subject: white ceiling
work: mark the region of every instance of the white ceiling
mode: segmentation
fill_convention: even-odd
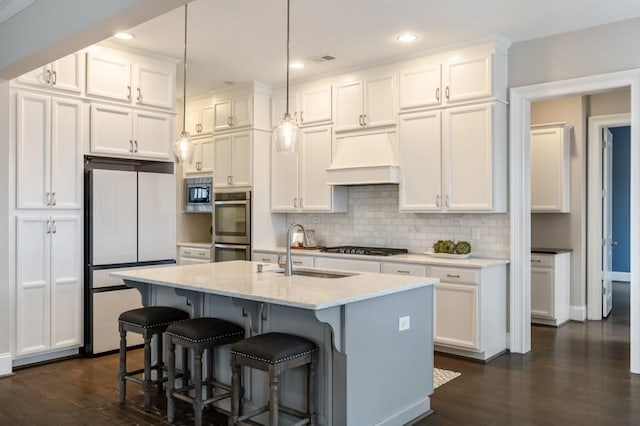
[[[291,60],[305,60],[306,67],[302,70],[291,70],[291,80],[308,79],[313,76],[411,57],[434,48],[499,34],[509,39],[512,43],[628,19],[640,16],[640,0],[291,0]],[[188,98],[224,86],[227,81],[240,83],[254,80],[276,85],[283,83],[285,78],[286,16],[286,0],[193,0],[188,7]],[[120,44],[177,58],[182,58],[184,26],[184,7],[130,29],[136,39]],[[403,32],[413,32],[420,38],[410,45],[398,43],[394,37]],[[324,54],[334,55],[337,59],[329,62],[315,63],[304,59]]]

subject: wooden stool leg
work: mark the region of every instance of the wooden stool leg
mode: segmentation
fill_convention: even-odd
[[[214,349],[210,347],[207,351],[207,378],[208,378],[207,382],[206,393],[205,398],[208,399],[213,397],[213,382],[215,381],[214,358]]]
[[[202,425],[203,408],[202,390],[203,392],[202,375],[202,363],[203,349],[198,348],[194,350],[194,384],[195,388],[193,405],[194,409],[195,425],[200,426]]]
[[[144,376],[143,380],[144,398],[144,407],[145,411],[150,412],[151,410],[151,335],[145,333],[144,338]]]
[[[183,374],[182,381],[182,387],[187,387],[190,379],[189,364],[189,356],[188,349],[184,347],[182,347],[182,370]]]
[[[120,336],[120,341],[119,364],[119,388],[120,404],[124,404],[126,399],[126,382],[125,378],[126,370],[126,352],[127,348],[126,341],[126,333],[121,324],[119,328]]]
[[[270,426],[278,426],[278,383],[279,381],[278,372],[274,366],[271,366],[269,369],[270,388],[269,397],[270,397],[269,404],[269,409],[270,411],[269,416],[270,422]]]
[[[162,392],[163,388],[164,367],[163,358],[163,333],[157,333],[156,350],[156,354],[157,358],[156,367],[157,365],[156,372],[156,377],[158,384],[157,383],[158,388],[158,392]]]
[[[232,375],[232,380],[231,387],[232,385],[231,404],[231,414],[229,418],[229,426],[234,426],[236,423],[240,413],[240,406],[239,408],[240,400],[240,367],[232,361],[231,369]]]
[[[173,392],[175,388],[175,344],[172,339],[171,336],[167,336],[167,351],[168,373],[168,379],[166,392],[167,402],[167,416],[168,422],[172,423],[174,421],[175,413],[175,402],[173,396]]]
[[[309,417],[310,425],[314,426],[317,424],[316,403],[316,381],[317,359],[317,355],[312,353],[312,358],[311,362],[308,366],[307,375],[307,413]]]

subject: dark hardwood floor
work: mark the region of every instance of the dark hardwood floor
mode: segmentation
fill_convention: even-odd
[[[506,354],[486,364],[438,355],[435,360],[435,366],[462,372],[461,376],[437,389],[430,400],[435,413],[415,424],[419,426],[444,425],[640,425],[640,375],[629,374],[629,323],[628,288],[623,284],[614,286],[614,310],[608,319],[601,322],[569,323],[559,328],[536,326],[532,328],[532,352],[526,355]],[[0,379],[0,425],[149,425],[166,424],[164,397],[155,395],[153,413],[144,413],[141,388],[130,383],[127,405],[122,408],[118,402],[117,369],[117,354],[90,359],[79,358],[17,370],[14,376]],[[191,425],[193,421],[190,408],[178,402],[177,425]],[[225,417],[207,410],[204,419],[207,425],[226,425]],[[130,358],[135,363],[141,362],[141,350],[135,350]]]

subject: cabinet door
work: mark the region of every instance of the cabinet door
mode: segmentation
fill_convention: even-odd
[[[79,209],[82,205],[82,183],[83,169],[82,160],[83,114],[83,104],[78,101],[53,97],[52,101],[51,138],[51,205],[56,208],[63,209]]]
[[[218,136],[214,138],[214,165],[215,163],[214,172],[214,188],[222,188],[230,186],[232,181],[231,155],[231,135],[224,135],[222,136]]]
[[[236,127],[244,127],[252,125],[252,96],[248,95],[246,96],[236,97],[231,100],[230,126],[235,128]]]
[[[91,153],[125,156],[130,156],[134,154],[133,133],[133,125],[132,110],[128,108],[113,106],[102,105],[93,103],[91,106],[90,117],[90,149]]]
[[[535,317],[552,319],[555,318],[554,299],[554,276],[552,268],[547,268],[531,267],[531,315]]]
[[[83,294],[82,277],[82,229],[80,216],[54,216],[51,220],[51,321],[51,349],[58,349],[68,347],[79,347],[82,343],[82,298]]]
[[[17,191],[16,196],[17,208],[47,208],[50,201],[49,193],[50,181],[50,154],[51,102],[49,97],[25,93],[18,93],[17,98],[17,121],[16,136],[17,140],[16,161],[16,169]]]
[[[396,113],[395,90],[395,79],[392,74],[378,77],[366,80],[366,85],[364,93],[364,115],[363,120],[367,128],[372,127],[391,125],[395,124]]]
[[[214,108],[215,107],[212,105],[201,107],[200,114],[200,133],[207,135],[212,134],[214,129]]]
[[[191,142],[194,147],[194,155],[192,163],[185,163],[182,168],[184,176],[189,175],[196,174],[200,173],[200,170],[202,162],[202,146],[200,140],[192,140]]]
[[[381,268],[381,273],[403,275],[415,276],[419,276],[423,277],[427,276],[426,271],[426,265],[410,264],[391,262],[383,262]]]
[[[461,102],[486,97],[492,96],[492,55],[484,55],[455,57],[445,63],[444,68],[443,84],[444,88],[446,101],[449,103]]]
[[[321,268],[345,270],[350,271],[365,272],[380,273],[380,263],[375,261],[358,260],[326,257],[317,257],[315,261],[315,266]]]
[[[17,244],[16,263],[16,356],[40,352],[50,349],[50,344],[50,234],[50,221],[48,217],[26,216],[18,216],[16,239]]]
[[[51,86],[56,89],[78,94],[82,92],[83,84],[84,83],[83,78],[84,72],[81,53],[74,53],[55,61],[51,65],[52,74],[51,79]]]
[[[399,106],[400,110],[405,110],[424,107],[439,106],[442,98],[441,87],[441,64],[438,62],[431,62],[409,69],[401,71],[399,75]]]
[[[244,133],[236,133],[232,135],[231,152],[231,163],[232,178],[231,183],[235,186],[251,186],[252,168],[252,138],[250,132]]]
[[[273,96],[271,102],[272,125],[274,128],[278,126],[286,111],[286,101],[285,103],[286,95],[284,94]],[[298,110],[298,96],[297,92],[290,92],[289,97],[289,111],[292,116],[297,116]]]
[[[336,85],[335,90],[335,130],[337,131],[357,129],[362,127],[363,103],[363,82],[360,80],[343,82]]]
[[[400,211],[413,211],[417,212],[440,211],[442,206],[441,191],[441,114],[439,110],[407,115],[401,115],[399,119],[400,149],[400,168],[399,205]]]
[[[213,139],[207,139],[200,142],[201,148],[201,163],[200,172],[209,174],[213,173],[214,169],[214,160],[215,154],[214,143]]]
[[[109,50],[95,49],[87,53],[87,96],[95,96],[123,101],[130,102],[132,94],[131,91],[131,66],[129,60],[122,56],[117,55],[114,51]]]
[[[138,262],[175,259],[176,251],[176,182],[175,175],[170,174],[138,172]]]
[[[175,65],[173,64],[150,60],[146,60],[143,62],[139,63],[134,66],[134,84],[135,90],[134,97],[136,105],[141,105],[171,109],[173,109],[175,104]]]
[[[562,127],[536,129],[531,131],[531,210],[535,212],[570,212],[570,148],[568,138],[563,138],[564,131]]]
[[[299,121],[301,125],[308,125],[332,121],[332,86],[328,85],[314,86],[302,89],[301,94],[301,106],[299,114]]]
[[[298,205],[298,186],[299,180],[298,176],[299,160],[299,152],[287,153],[276,152],[275,143],[272,143],[271,158],[271,210],[274,212],[292,212],[297,211]]]
[[[173,129],[173,117],[169,115],[142,111],[133,111],[134,153],[137,155],[157,159],[171,159],[171,152]]]
[[[493,207],[493,154],[492,117],[493,106],[488,104],[451,109],[445,112],[443,116],[444,183],[443,194],[445,198],[444,208],[448,211],[490,211]]]
[[[299,205],[303,211],[331,211],[332,207],[332,186],[327,184],[327,178],[326,169],[331,165],[332,153],[332,131],[331,127],[324,127],[320,128],[304,129],[302,136],[302,142],[300,176],[301,186]]]
[[[213,108],[214,122],[214,126],[213,131],[219,131],[229,129],[231,125],[231,100],[222,100],[214,103]]]
[[[186,118],[182,118],[185,120],[185,130],[190,133],[191,137],[197,137],[202,131],[201,123],[200,108],[192,108],[188,107],[186,111]]]
[[[435,330],[434,343],[466,349],[479,350],[480,346],[478,307],[479,302],[478,287],[470,285],[453,284],[441,282],[435,285]]]
[[[19,76],[16,80],[20,83],[32,85],[37,86],[41,86],[50,87],[52,75],[51,66],[50,64],[47,64]]]

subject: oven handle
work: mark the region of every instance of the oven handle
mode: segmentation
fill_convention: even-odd
[[[243,250],[247,251],[251,248],[247,245],[237,244],[228,244],[216,243],[215,242],[214,247],[225,248],[229,248]]]
[[[249,202],[249,200],[241,200],[237,201],[215,201],[214,204],[217,205],[239,205],[248,204]]]

